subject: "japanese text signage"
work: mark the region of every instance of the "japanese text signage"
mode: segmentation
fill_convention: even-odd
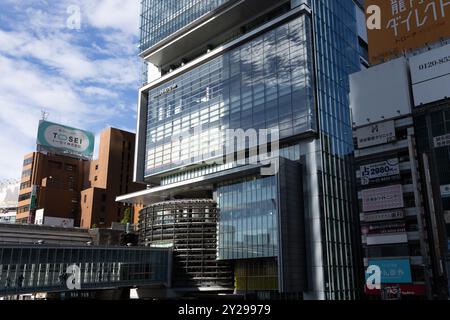
[[[41,121],[39,124],[38,136],[37,143],[39,151],[43,151],[52,152],[58,154],[68,154],[83,158],[90,159],[92,158],[94,149],[95,138],[93,134],[89,132],[53,123],[45,121]]]
[[[412,283],[411,265],[409,259],[369,259],[369,265],[380,266],[382,274],[381,277],[381,284],[408,284]]]
[[[437,148],[446,147],[450,146],[450,134],[446,135],[437,137],[434,138],[434,147]]]
[[[395,121],[389,121],[387,122],[381,123],[363,127],[356,130],[356,135],[358,142],[358,148],[364,148],[384,144],[395,141],[396,137],[395,128]]]
[[[404,52],[420,48],[432,43],[437,42],[442,38],[450,38],[450,0],[366,0],[366,8],[372,5],[377,5],[381,10],[381,29],[368,30],[370,63],[377,64],[403,54]]]
[[[385,221],[402,219],[406,216],[403,210],[397,210],[397,211],[377,212],[376,212],[369,214],[364,214],[364,221],[367,222],[374,222]]]
[[[380,211],[384,210],[404,208],[404,202],[402,185],[395,185],[381,188],[371,189],[361,191],[362,195],[363,209],[364,212]]]
[[[400,177],[400,170],[399,161],[397,157],[396,159],[392,159],[381,162],[374,163],[372,164],[364,165],[360,167],[361,182],[362,185],[368,185],[371,183],[376,183],[388,181],[392,180],[395,177]]]

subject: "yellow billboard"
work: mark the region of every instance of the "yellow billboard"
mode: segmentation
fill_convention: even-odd
[[[423,47],[441,40],[450,38],[450,0],[366,0],[366,12],[369,7],[374,5],[381,9],[380,14],[381,28],[375,29],[368,29],[369,45],[369,59],[372,64],[377,64],[399,56],[406,52]],[[373,16],[372,14],[368,14],[368,18]]]

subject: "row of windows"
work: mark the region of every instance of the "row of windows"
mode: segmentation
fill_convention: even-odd
[[[28,158],[24,160],[23,165],[24,167],[33,163],[33,158]]]
[[[25,169],[22,173],[22,177],[24,178],[25,177],[30,177],[32,172],[32,170],[30,169],[26,170]]]
[[[48,162],[50,169],[62,170],[64,166],[64,170],[71,172],[77,171],[76,170],[76,165],[68,164],[63,164],[62,162],[54,161],[50,161]]]
[[[28,194],[19,195],[19,202],[27,200],[31,198],[31,193],[26,193]]]
[[[29,212],[30,211],[30,207],[28,204],[27,206],[23,206],[18,208],[17,211],[18,214],[25,213]]]
[[[218,253],[219,259],[242,259],[268,257],[274,257],[278,255],[277,188],[276,177],[268,177],[264,178],[247,178],[242,180],[219,185],[217,190],[219,209],[220,207],[219,228]]]
[[[360,69],[357,42],[355,9],[353,1],[340,1],[314,0],[309,2],[312,7],[315,20],[315,38],[317,62],[317,89],[321,136],[321,157],[323,165],[322,174],[318,180],[323,181],[324,197],[320,203],[321,209],[321,222],[324,259],[323,262],[326,266],[323,273],[326,299],[354,299],[356,294],[356,271],[355,267],[358,254],[358,243],[353,243],[352,234],[358,234],[358,216],[354,209],[354,198],[352,190],[351,179],[354,171],[348,159],[353,149],[348,97],[349,87],[348,75]]]
[[[28,181],[21,183],[20,188],[20,190],[31,188],[31,181]]]
[[[86,249],[49,249],[8,248],[0,250],[0,292],[11,291],[17,291],[17,289],[46,287],[61,288],[66,288],[66,282],[69,275],[65,273],[69,265],[76,264],[80,267],[82,286],[87,287],[101,283],[120,282],[161,281],[165,281],[167,273],[167,252],[143,250],[126,250],[118,249],[114,250]]]
[[[267,129],[278,127],[281,139],[306,132],[314,127],[313,79],[308,36],[310,28],[308,19],[302,16],[208,62],[149,92],[147,134],[146,172],[147,176],[179,166],[205,160],[223,152],[226,143],[225,129]],[[173,137],[181,137],[177,142]],[[200,125],[202,130],[195,132]]]
[[[217,8],[230,0],[142,0],[141,5],[141,26],[140,49],[143,51],[167,37],[207,13]]]

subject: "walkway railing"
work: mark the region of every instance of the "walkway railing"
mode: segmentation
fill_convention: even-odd
[[[0,296],[44,292],[61,292],[75,290],[108,289],[139,286],[158,285],[168,285],[170,281],[170,272],[172,255],[169,249],[144,248],[136,247],[68,247],[46,246],[8,246],[0,245]]]

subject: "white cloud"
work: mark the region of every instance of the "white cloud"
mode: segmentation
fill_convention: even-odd
[[[130,57],[117,58],[111,57],[92,59],[82,52],[83,48],[70,43],[70,37],[65,34],[52,35],[48,35],[44,38],[33,36],[24,32],[5,32],[0,30],[0,43],[4,44],[0,49],[0,53],[16,58],[29,59],[36,59],[47,66],[55,69],[61,73],[62,75],[75,81],[93,81],[106,84],[134,85],[139,71],[137,60]]]
[[[82,16],[87,17],[90,25],[99,29],[108,28],[119,30],[126,34],[137,35],[139,26],[140,1],[134,0],[100,0],[94,1],[86,0],[82,2]]]
[[[9,0],[3,0],[0,6],[0,12],[6,7],[9,13],[0,15],[0,124],[2,131],[0,138],[0,149],[5,156],[0,157],[0,178],[19,178],[24,154],[34,151],[38,122],[43,108],[51,114],[49,120],[98,132],[111,123],[116,127],[132,126],[135,121],[134,112],[139,73],[139,63],[136,50],[139,16],[139,1],[92,0],[64,0],[59,2],[44,0],[24,0],[20,2]],[[67,6],[78,3],[82,9],[82,19],[81,30],[71,30],[66,27]]]

